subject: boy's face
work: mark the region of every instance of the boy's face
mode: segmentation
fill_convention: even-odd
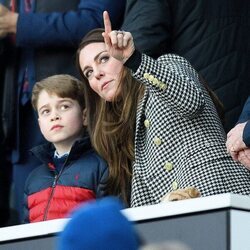
[[[59,97],[55,94],[50,95],[43,89],[39,95],[37,104],[38,116],[39,116],[38,120],[41,131],[43,135],[46,139],[54,144],[57,150],[68,152],[76,139],[80,138],[83,131],[83,125],[86,125],[84,120],[83,113],[78,102],[69,98],[63,98]]]

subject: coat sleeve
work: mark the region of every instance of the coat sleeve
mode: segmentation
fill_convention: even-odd
[[[250,120],[250,95],[246,101],[240,116],[238,122],[239,123],[240,123]]]
[[[249,147],[250,147],[250,96],[249,96],[245,104],[239,119],[238,122],[239,123],[246,122],[247,120],[247,123],[244,129],[243,134],[243,140],[245,144]]]
[[[250,148],[250,120],[249,120],[246,125],[243,132],[243,140],[246,145],[246,146]]]
[[[160,57],[159,56],[169,52],[170,45],[171,41],[171,12],[169,6],[168,1],[164,0],[128,0],[127,2],[124,21],[122,27],[123,30],[131,32],[138,50],[151,56],[154,58]]]
[[[125,5],[125,0],[114,1],[112,0],[80,0],[77,11],[70,11],[62,13],[58,12],[46,13],[20,13],[18,18],[16,40],[18,46],[25,47],[36,47],[56,45],[59,46],[77,46],[83,36],[89,31],[94,28],[103,27],[103,10],[108,10],[113,26],[117,29],[121,24],[123,17]]]
[[[192,119],[199,115],[205,105],[205,100],[203,90],[199,81],[198,73],[194,69],[186,59],[177,55],[171,54],[167,54],[156,60],[144,54],[142,54],[140,65],[134,73],[133,71],[133,76],[148,87],[149,91],[149,94],[162,99],[172,111],[178,113],[179,115],[188,119]]]

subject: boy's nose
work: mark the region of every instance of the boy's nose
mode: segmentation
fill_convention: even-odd
[[[60,120],[60,116],[59,115],[55,115],[51,117],[51,121],[53,121]]]

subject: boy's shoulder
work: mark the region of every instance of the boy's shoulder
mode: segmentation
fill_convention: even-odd
[[[106,167],[106,165],[107,165],[105,161],[93,148],[91,144],[90,140],[88,136],[85,137],[77,141],[73,146],[69,156],[70,158],[70,160],[75,159],[80,162],[81,161],[88,162],[88,165],[97,165],[101,167]]]
[[[30,148],[30,153],[38,159],[42,163],[50,162],[53,157],[55,150],[55,148],[53,144],[49,142],[46,142],[46,143],[36,146],[31,149]]]
[[[44,166],[46,165],[42,164],[38,166],[33,169],[29,174],[25,182],[25,186],[26,188],[29,187],[29,188],[33,186],[33,185],[37,186],[38,183],[42,176],[46,176],[49,175],[49,169]]]
[[[80,155],[78,161],[85,165],[93,168],[93,166],[95,166],[101,168],[107,168],[107,164],[105,160],[98,154],[93,150],[95,149],[90,149],[89,151],[82,153],[81,157]]]

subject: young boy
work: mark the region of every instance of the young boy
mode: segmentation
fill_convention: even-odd
[[[54,75],[36,83],[32,92],[32,103],[33,107],[38,114],[38,121],[42,134],[49,143],[34,148],[30,151],[42,162],[41,166],[32,171],[26,181],[25,192],[24,222],[34,222],[66,217],[72,209],[82,202],[104,196],[105,194],[105,185],[108,175],[108,171],[106,163],[95,153],[91,146],[89,138],[86,134],[86,121],[83,84],[75,78],[69,75]]]

